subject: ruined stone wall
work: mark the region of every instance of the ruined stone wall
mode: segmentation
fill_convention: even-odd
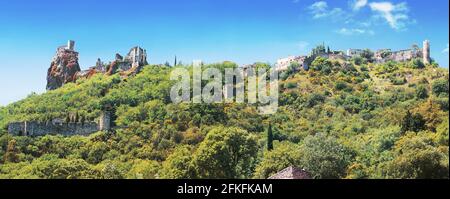
[[[412,49],[410,50],[409,50],[393,52],[390,58],[391,60],[399,62],[409,61],[416,58],[421,58],[422,56],[423,55],[419,51]]]
[[[126,71],[131,69],[132,68],[132,64],[129,62],[119,62],[118,65],[118,70],[122,71]]]
[[[307,60],[307,57],[305,56],[289,56],[291,57],[284,58],[277,60],[276,66],[276,70],[279,71],[286,71],[293,62],[297,62],[302,68],[305,64],[305,60]]]
[[[103,112],[99,119],[99,125],[98,123],[99,129],[100,131],[109,130],[110,130],[112,125],[111,124],[111,113],[112,112],[106,111],[104,112]]]
[[[9,124],[8,128],[8,132],[13,135],[18,136],[33,136],[56,135],[63,135],[67,136],[80,135],[89,135],[96,132],[100,131],[100,128],[98,124],[94,122],[82,123],[72,123],[54,124],[50,122],[18,122]]]
[[[348,49],[346,55],[350,57],[362,56],[360,55],[365,51],[362,49]]]
[[[51,122],[38,122],[34,121],[18,122],[13,122],[8,125],[8,130],[9,134],[16,136],[32,136],[55,135],[62,135],[66,136],[81,135],[89,135],[96,132],[101,131],[109,131],[111,128],[111,113],[106,110],[98,120],[98,122],[73,123]]]
[[[105,73],[108,75],[112,75],[118,72],[127,71],[131,69],[132,67],[131,63],[127,61],[123,61],[115,60],[117,61],[112,62],[108,68],[108,71]]]
[[[24,132],[25,127],[25,123],[23,122],[13,122],[15,123],[10,123],[8,126],[8,130],[9,134],[16,136],[24,136],[25,134],[25,130]]]
[[[148,64],[146,50],[143,49],[138,46],[131,48],[125,59],[130,62],[131,62],[132,67],[140,67]]]

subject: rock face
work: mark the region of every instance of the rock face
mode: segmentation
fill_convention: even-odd
[[[47,87],[46,85],[47,90],[53,90],[58,88],[69,82],[74,82],[76,79],[77,73],[81,71],[78,61],[78,52],[74,51],[74,41],[69,41],[67,46],[62,46],[58,48],[56,54],[53,59],[50,67],[47,74]]]

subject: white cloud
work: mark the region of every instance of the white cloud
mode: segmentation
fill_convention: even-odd
[[[357,11],[364,7],[368,4],[368,0],[353,0],[352,3],[352,9],[355,11]]]
[[[409,17],[407,14],[409,10],[407,5],[405,2],[397,4],[394,4],[390,2],[374,2],[369,4],[370,7],[373,12],[377,13],[376,17],[381,18],[383,18],[390,26],[392,28],[396,30],[404,30],[406,27],[407,23],[410,23]]]
[[[363,29],[357,28],[349,28],[351,29],[346,28],[342,28],[336,31],[335,32],[339,34],[347,36],[360,35],[365,34],[369,35],[373,35],[375,34],[374,31],[370,30]]]
[[[323,1],[318,1],[308,7],[308,9],[313,16],[314,19],[324,18],[329,17],[337,18],[344,17],[342,16],[346,13],[340,8],[337,8],[329,9],[327,2]]]
[[[447,44],[447,47],[441,52],[447,54],[449,53],[449,44]]]
[[[416,20],[410,18],[409,13],[409,9],[407,3],[405,2],[395,4],[388,0],[379,0],[379,2],[373,2],[370,0],[348,0],[350,6],[346,9],[338,7],[331,7],[325,0],[319,0],[307,7],[307,8],[313,19],[326,19],[333,22],[339,22],[343,26],[348,27],[334,32],[345,35],[376,34],[370,30],[376,28],[375,26],[380,24],[379,22],[386,23],[393,29],[397,31],[402,31],[407,30],[407,26],[416,23]],[[369,7],[368,12],[355,12],[365,7]]]
[[[312,12],[310,13],[313,14],[313,18],[321,18],[326,16],[328,8],[328,6],[327,2],[323,1],[318,1],[320,2],[316,2],[310,6],[309,7],[308,9]]]

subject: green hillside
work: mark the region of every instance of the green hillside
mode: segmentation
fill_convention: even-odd
[[[352,63],[316,58],[309,71],[297,71],[294,66],[280,75],[280,108],[275,115],[259,115],[255,107],[245,104],[172,104],[169,93],[173,82],[169,81],[170,67],[160,66],[145,66],[142,72],[133,77],[121,78],[118,74],[111,76],[101,74],[66,85],[61,88],[40,95],[32,94],[20,101],[0,108],[0,178],[98,178],[102,179],[137,178],[266,178],[289,166],[303,168],[315,178],[449,178],[449,97],[448,70],[433,65],[425,66],[418,62],[374,64],[355,59]],[[17,121],[49,121],[55,118],[66,118],[70,115],[76,115],[78,121],[91,121],[98,117],[105,107],[113,107],[114,122],[117,127],[113,132],[99,132],[87,137],[78,136],[66,137],[59,135],[49,135],[41,137],[13,137],[7,133],[7,123]],[[223,62],[205,67],[235,67],[233,63]]]

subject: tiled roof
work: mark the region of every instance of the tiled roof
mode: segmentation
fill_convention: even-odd
[[[307,172],[305,170],[301,169],[292,166],[287,168],[286,168],[274,175],[268,178],[269,179],[311,179],[311,175]]]

